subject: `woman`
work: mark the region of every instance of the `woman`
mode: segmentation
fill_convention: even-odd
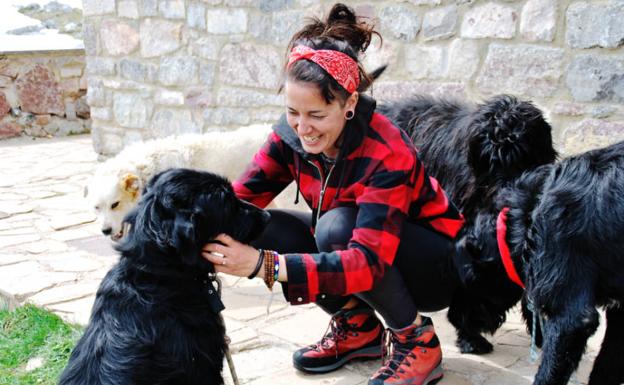
[[[358,63],[358,54],[365,51],[375,31],[366,23],[358,20],[351,8],[336,3],[325,22],[314,20],[291,39],[284,86],[287,111],[242,177],[233,183],[237,196],[263,208],[294,179],[299,191],[312,210],[312,214],[274,210],[267,230],[252,246],[241,244],[225,234],[204,248],[204,257],[216,265],[217,271],[238,276],[261,277],[270,289],[275,281],[282,283],[285,297],[292,305],[314,302],[331,315],[331,330],[317,343],[298,350],[293,357],[295,367],[306,372],[321,373],[337,369],[352,359],[381,356],[384,327],[373,310],[381,314],[387,324],[392,354],[382,367],[372,375],[369,384],[389,384],[393,383],[430,384],[442,377],[440,347],[430,318],[419,315],[418,310],[440,310],[449,304],[451,285],[446,262],[452,239],[462,225],[462,219],[435,180],[427,176],[408,137],[375,111],[375,100],[360,93],[370,85],[371,79]]]

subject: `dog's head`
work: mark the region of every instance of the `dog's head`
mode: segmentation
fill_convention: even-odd
[[[494,314],[503,314],[521,298],[523,291],[520,287],[509,279],[506,272],[499,251],[496,235],[496,221],[497,213],[483,211],[477,214],[472,222],[463,228],[459,234],[455,245],[454,262],[465,289],[468,293],[474,306],[485,308],[502,309],[502,313],[500,311],[492,312]],[[491,324],[486,329],[495,331],[505,319],[490,320]]]
[[[156,175],[149,181],[137,206],[124,220],[130,224],[129,234],[119,248],[122,252],[126,251],[143,254],[153,251],[163,254],[176,256],[186,266],[199,266],[206,263],[200,254],[203,246],[220,233],[226,233],[243,243],[247,243],[259,236],[267,224],[270,216],[267,212],[236,197],[230,183],[224,178],[212,173],[186,169],[172,169]]]
[[[472,135],[469,141],[468,161],[480,185],[493,185],[501,181],[507,182],[516,178],[523,172],[534,168],[540,165],[554,162],[557,157],[557,151],[553,148],[552,137],[552,128],[545,120],[541,111],[530,102],[526,101],[520,101],[515,97],[507,95],[499,95],[478,106],[472,121]]]
[[[98,221],[101,225],[101,230],[104,235],[110,236],[112,240],[117,241],[123,237],[124,231],[123,218],[135,207],[143,188],[143,184],[141,180],[137,175],[130,173],[125,173],[121,175],[101,173],[96,173],[90,182],[85,188],[84,195],[96,213]]]

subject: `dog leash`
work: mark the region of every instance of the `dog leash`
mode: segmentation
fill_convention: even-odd
[[[231,340],[226,334],[225,338],[226,346],[225,351],[225,355],[232,378],[234,385],[241,385],[239,380],[236,372],[234,363],[229,347]],[[218,297],[221,298],[222,287],[222,283],[220,279],[216,275],[211,275],[211,279],[217,283],[217,289]],[[219,312],[219,316],[224,326],[225,324],[225,320],[222,313],[223,312]]]

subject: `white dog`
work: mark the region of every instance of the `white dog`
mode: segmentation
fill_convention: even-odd
[[[190,134],[134,143],[123,149],[119,154],[99,165],[84,194],[96,212],[102,227],[102,233],[117,241],[124,235],[123,218],[136,204],[144,186],[151,177],[160,172],[170,168],[179,167],[207,170],[224,176],[231,180],[235,179],[243,172],[253,156],[266,140],[271,130],[270,125],[254,125],[231,131],[211,132],[204,134]],[[274,207],[303,209],[301,204],[294,206],[294,193],[291,186],[282,193],[274,202]]]

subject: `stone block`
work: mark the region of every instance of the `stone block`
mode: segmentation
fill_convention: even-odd
[[[437,46],[406,45],[405,50],[405,67],[412,78],[419,79],[423,79],[428,78],[432,79],[441,78],[445,76],[448,70],[447,62],[446,58],[447,54],[445,48]]]
[[[217,38],[213,37],[204,37],[192,42],[191,41],[191,45],[193,54],[203,59],[214,60],[218,60],[221,46],[221,42]]]
[[[303,10],[286,10],[282,11],[278,11],[272,14],[272,21],[270,24],[270,29],[268,35],[264,37],[269,38],[271,42],[285,46],[293,35],[299,30],[304,23],[305,16]]]
[[[601,101],[624,102],[624,55],[611,56],[591,54],[592,55],[579,55],[572,60],[568,67],[566,77],[566,84],[572,95],[575,100],[580,102]]]
[[[564,51],[561,49],[530,45],[520,45],[512,46],[497,44],[491,44],[480,73],[476,81],[478,88],[486,94],[495,94],[505,92],[535,97],[548,97],[553,95],[557,89],[563,72]]]
[[[65,78],[80,77],[82,74],[82,67],[64,67],[60,68],[60,74],[61,78]]]
[[[116,71],[116,64],[115,60],[111,58],[101,57],[92,56],[87,58],[86,69],[87,74],[91,75],[95,75],[110,76],[115,75]]]
[[[453,5],[433,10],[425,14],[423,20],[422,32],[425,40],[429,40],[447,38],[455,34],[458,18],[458,13],[457,6]]]
[[[184,105],[184,94],[178,91],[162,90],[158,90],[155,95],[155,103],[157,104],[171,106],[179,106]]]
[[[480,60],[480,47],[478,41],[467,39],[455,39],[451,44],[449,50],[449,63],[448,76],[453,79],[461,79],[466,80],[472,78],[479,66]]]
[[[409,0],[410,3],[417,5],[439,5],[441,4],[441,0]]]
[[[128,55],[137,49],[139,45],[139,36],[137,30],[131,26],[129,24],[112,20],[106,20],[101,23],[100,30],[100,39],[105,52],[109,55],[112,56]]]
[[[100,120],[107,121],[111,120],[112,114],[112,112],[110,108],[106,107],[91,107],[90,112],[92,118],[95,119]]]
[[[212,86],[214,82],[215,75],[216,69],[216,64],[212,62],[200,62],[199,75],[200,84],[207,86]]]
[[[284,99],[283,95],[278,95],[274,92],[266,92],[244,89],[239,89],[227,87],[223,87],[218,90],[217,97],[217,104],[221,106],[230,107],[252,107],[275,106],[284,106]]]
[[[15,82],[17,93],[21,103],[21,110],[38,114],[44,114],[49,113],[59,115],[63,115],[64,111],[64,107],[61,90],[52,72],[47,68],[41,65],[35,65],[34,68],[19,76]]]
[[[68,79],[62,79],[59,84],[64,96],[76,96],[80,94],[80,80],[77,78],[72,78]]]
[[[89,119],[90,117],[90,107],[88,103],[87,104],[87,99],[86,95],[83,95],[74,101],[75,105],[76,113],[77,117],[81,118],[82,119]]]
[[[70,100],[66,100],[65,103],[65,116],[67,120],[75,120],[77,119],[76,110],[74,102]]]
[[[509,39],[515,37],[517,14],[513,7],[489,2],[484,4],[476,6],[465,13],[461,28],[461,36],[468,38],[498,38]]]
[[[122,78],[142,82],[154,82],[158,73],[158,66],[154,64],[126,58],[124,58],[118,63],[119,70],[119,74]]]
[[[250,114],[248,109],[241,108],[219,107],[214,108],[206,108],[203,112],[203,117],[207,125],[212,126],[219,126],[221,127],[229,125],[249,125],[251,122]]]
[[[0,120],[1,120],[9,113],[11,109],[11,105],[10,104],[7,100],[5,93],[2,91],[0,91]]]
[[[276,89],[281,79],[282,59],[281,54],[276,49],[271,46],[256,45],[248,43],[240,44],[228,44],[222,48],[219,66],[220,81],[226,84],[247,86],[259,88]]]
[[[89,86],[87,90],[87,102],[91,107],[96,106],[100,107],[109,105],[111,99],[110,96],[110,92],[105,88],[101,79],[92,78],[90,82]]]
[[[93,142],[93,146],[96,153],[107,156],[114,155],[118,153],[123,147],[123,143],[120,137],[120,135],[111,133],[111,134],[105,133],[115,128],[111,128],[100,125],[97,121],[93,123],[93,128],[91,137]]]
[[[197,81],[198,75],[198,67],[199,67],[197,59],[191,56],[176,56],[174,57],[166,57],[161,60],[158,76],[158,79],[161,84],[174,86],[183,85],[191,85]]]
[[[148,119],[151,114],[152,107],[151,104],[139,95],[130,93],[116,93],[113,104],[113,111],[116,122],[122,127],[133,128],[145,128],[147,125]]]
[[[375,96],[377,100],[390,101],[397,101],[414,94],[426,94],[438,97],[454,97],[460,99],[464,99],[467,97],[465,84],[457,82],[410,81],[398,81],[381,81],[375,83]]]
[[[118,3],[117,12],[119,17],[133,19],[139,19],[139,5],[137,0],[120,0]]]
[[[193,2],[188,4],[187,11],[187,16],[186,20],[187,26],[191,28],[195,28],[205,30],[206,28],[206,6],[201,3]]]
[[[150,136],[155,137],[161,137],[189,133],[201,133],[201,127],[194,122],[190,110],[166,109],[159,109],[154,114],[154,116],[150,125]]]
[[[208,90],[204,87],[195,89],[191,89],[186,95],[185,100],[186,105],[192,108],[202,108],[211,107],[215,106],[215,99],[212,94],[212,90]]]
[[[161,16],[167,19],[185,19],[185,0],[160,0],[159,5],[159,12]]]
[[[555,36],[557,19],[557,12],[558,0],[529,0],[522,9],[520,25],[520,31],[521,35],[525,40],[532,41],[553,41]]]
[[[12,85],[13,79],[10,77],[4,75],[0,75],[0,88],[8,88]]]
[[[397,39],[405,41],[410,41],[414,40],[420,29],[421,20],[417,13],[413,11],[410,7],[402,5],[391,5],[383,8],[379,15],[381,29],[389,32],[389,35]]]
[[[575,125],[570,125],[562,134],[563,141],[562,146],[563,152],[567,155],[580,153],[592,149],[604,147],[622,140],[624,140],[624,121],[608,121],[597,119],[585,119]]]
[[[153,16],[157,16],[158,14],[158,0],[141,0],[140,12],[141,16],[148,17]]]
[[[83,42],[85,49],[86,55],[93,56],[97,55],[101,52],[99,51],[98,36],[98,31],[97,24],[93,21],[86,17],[83,21],[82,34]]]
[[[83,0],[82,4],[83,8],[82,12],[84,16],[94,16],[101,15],[110,14],[115,12],[115,0]]]
[[[21,135],[23,130],[22,126],[18,125],[17,123],[11,122],[0,122],[0,139],[4,139],[12,137],[20,136]]]
[[[589,2],[581,1],[570,4],[566,13],[566,43],[573,48],[589,48],[593,47],[614,48],[621,46],[624,42],[624,10],[624,2],[620,1],[614,1],[602,2],[599,4],[593,4]]]
[[[238,34],[247,32],[247,25],[248,19],[247,12],[243,9],[223,8],[225,9],[209,9],[207,12],[207,29],[209,33],[218,34]]]
[[[140,28],[140,33],[141,49],[140,47],[141,56],[148,58],[161,56],[161,55],[175,51],[181,46],[181,33],[183,24],[165,20],[147,19],[142,21]]]

